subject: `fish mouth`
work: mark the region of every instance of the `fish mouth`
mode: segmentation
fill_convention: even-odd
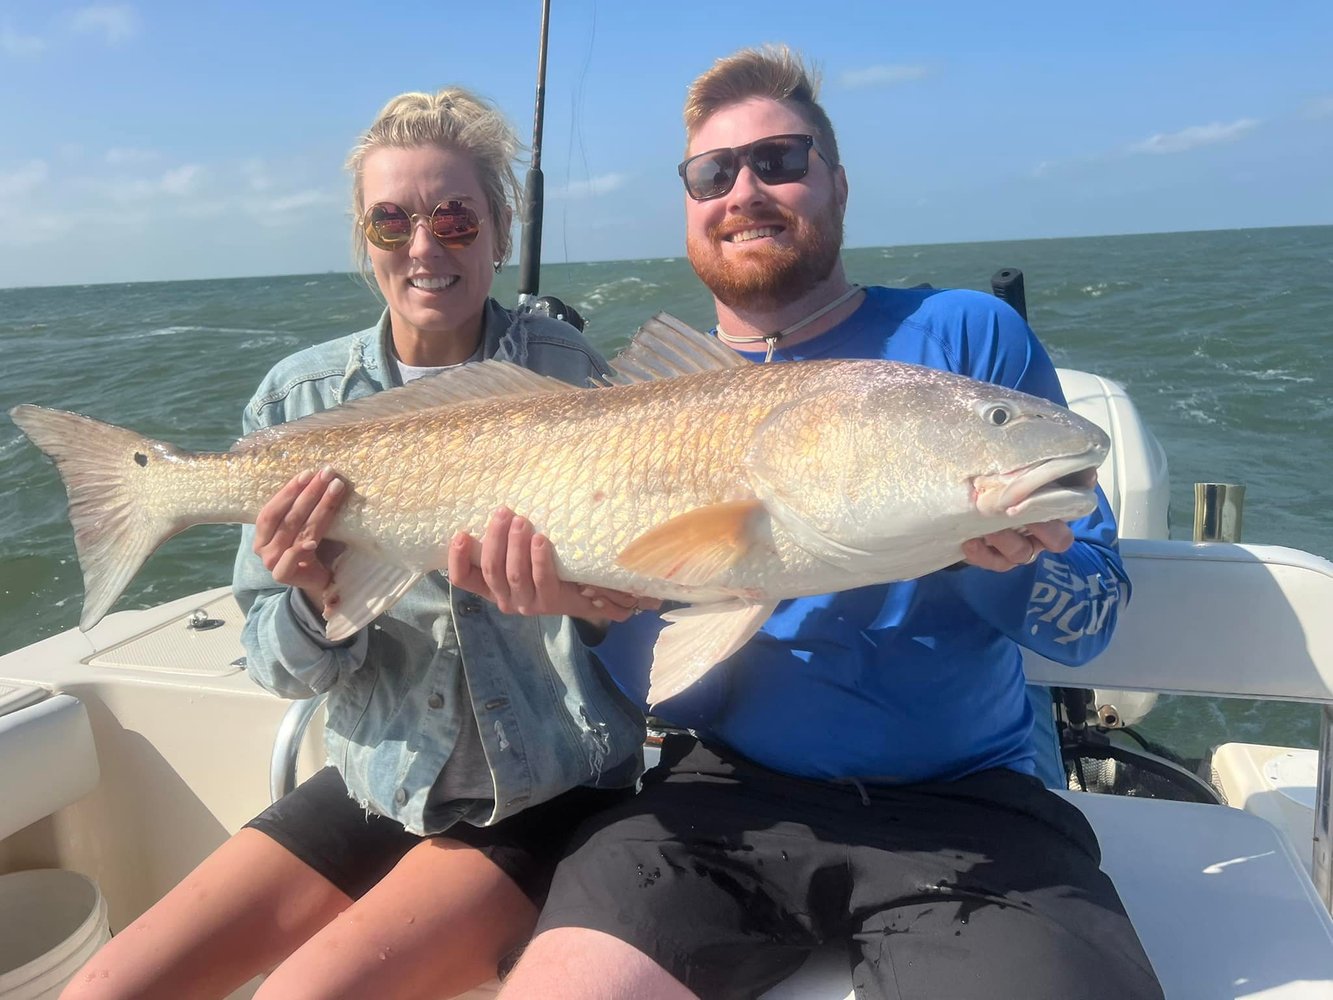
[[[1026,524],[1042,520],[1084,516],[1096,507],[1096,470],[1107,454],[1104,448],[1095,447],[1076,455],[1047,459],[1005,473],[976,476],[972,483],[977,509],[984,515],[1024,520]]]

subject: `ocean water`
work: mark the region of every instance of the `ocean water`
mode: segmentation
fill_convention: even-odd
[[[1025,271],[1029,319],[1058,365],[1096,371],[1123,384],[1167,452],[1172,474],[1172,536],[1190,538],[1194,481],[1241,482],[1247,486],[1244,541],[1294,546],[1333,559],[1333,239],[1333,226],[1013,242],[852,249],[844,254],[850,278],[863,283],[989,288],[989,277],[1002,266]],[[25,401],[77,411],[192,449],[226,449],[239,433],[240,409],[272,363],[306,345],[370,326],[380,313],[378,301],[360,280],[345,273],[228,280],[0,290],[0,409]],[[0,420],[0,653],[76,625],[83,591],[62,492],[53,468],[7,420]],[[541,292],[559,295],[587,317],[589,338],[609,353],[624,343],[643,319],[663,309],[701,327],[709,325],[710,301],[684,258],[546,265]],[[1309,707],[1243,701],[1165,698],[1140,729],[1185,755],[1199,757],[1211,744],[1231,740],[1312,746],[1318,739],[1317,712]],[[178,535],[153,555],[114,609],[144,607],[229,581],[237,529],[208,525]],[[515,268],[498,277],[494,294],[504,302],[515,301]]]

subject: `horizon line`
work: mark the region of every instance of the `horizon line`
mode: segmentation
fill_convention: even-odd
[[[1280,225],[1229,227],[1175,230],[1142,231],[1075,236],[1007,237],[962,241],[945,241],[918,243],[895,243],[843,246],[841,251],[982,245],[1001,243],[1027,243],[1183,235],[1202,233],[1239,232],[1333,227],[1333,222]],[[112,281],[96,281],[19,285],[0,285],[0,292],[36,289],[75,288],[145,284],[165,284],[199,282],[244,281],[273,278],[319,277],[331,275],[343,275],[359,281],[360,273],[354,270],[325,270],[205,277],[175,278],[147,278]],[[629,257],[551,262],[544,262],[545,267],[580,266],[595,264],[612,264],[636,261],[643,262],[674,261],[684,256],[683,247],[681,253],[656,257]],[[508,263],[500,273],[518,269],[518,263]]]

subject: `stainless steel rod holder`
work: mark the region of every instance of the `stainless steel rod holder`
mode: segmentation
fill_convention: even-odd
[[[1241,541],[1245,487],[1241,484],[1215,483],[1195,483],[1194,488],[1195,502],[1193,539],[1197,542],[1206,541],[1237,542]]]

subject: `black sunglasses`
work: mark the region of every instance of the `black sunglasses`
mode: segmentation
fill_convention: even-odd
[[[711,200],[727,194],[734,186],[742,165],[747,165],[759,180],[767,185],[787,184],[802,179],[808,172],[810,151],[814,145],[813,136],[806,134],[781,134],[761,138],[740,146],[710,150],[688,158],[677,167],[687,193],[695,201]],[[832,163],[816,148],[815,153],[831,167]]]
[[[476,239],[480,231],[480,219],[474,210],[458,201],[441,202],[426,216],[413,214],[395,203],[386,201],[374,204],[365,211],[362,218],[362,229],[367,239],[378,248],[393,251],[409,245],[418,221],[425,221],[431,234],[440,245],[448,249],[461,249],[470,246]]]

